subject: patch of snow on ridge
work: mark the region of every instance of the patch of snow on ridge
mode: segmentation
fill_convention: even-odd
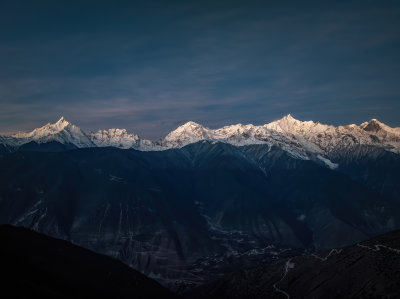
[[[338,168],[339,164],[331,162],[329,159],[325,158],[320,155],[317,155],[317,158],[324,162],[329,168],[333,170]]]

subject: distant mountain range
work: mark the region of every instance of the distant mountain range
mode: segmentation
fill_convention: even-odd
[[[55,142],[62,144],[62,148],[111,147],[126,149],[132,148],[143,151],[158,151],[181,147],[204,140],[214,142],[222,142],[237,146],[256,144],[263,144],[279,147],[294,157],[306,160],[312,159],[321,161],[331,168],[338,167],[330,159],[344,151],[351,151],[355,147],[362,145],[375,146],[396,153],[400,153],[400,127],[392,128],[374,119],[364,123],[358,126],[354,124],[336,127],[311,121],[300,121],[295,119],[289,114],[281,119],[262,126],[236,124],[213,130],[191,121],[186,123],[170,133],[163,139],[156,141],[152,141],[141,138],[137,135],[128,133],[125,129],[118,129],[100,130],[96,132],[86,133],[76,126],[70,123],[62,117],[54,124],[49,123],[28,133],[22,132],[10,135],[0,135],[1,151],[12,151],[24,146],[30,148],[34,145]]]
[[[224,273],[294,254],[348,245],[400,227],[400,183],[399,129],[389,127],[375,120],[363,124],[335,127],[312,122],[301,122],[289,116],[264,126],[239,125],[210,130],[190,121],[157,142],[147,141],[118,129],[88,134],[63,119],[30,132],[1,137],[0,168],[0,222],[30,228],[116,258],[173,289],[181,291],[219,277]]]

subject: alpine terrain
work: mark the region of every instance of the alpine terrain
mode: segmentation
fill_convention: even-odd
[[[226,273],[275,261],[282,258],[350,245],[380,234],[400,228],[400,128],[392,128],[374,119],[359,125],[332,126],[310,121],[299,121],[288,115],[279,120],[260,126],[238,124],[217,129],[210,129],[189,121],[158,141],[146,140],[123,129],[111,129],[87,133],[63,118],[53,124],[47,124],[30,132],[0,136],[0,223],[26,227],[50,236],[66,240],[94,251],[114,257],[174,290],[184,292],[211,280],[218,279]]]

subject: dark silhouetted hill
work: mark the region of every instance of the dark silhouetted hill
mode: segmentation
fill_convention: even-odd
[[[2,276],[0,283],[2,298],[14,297],[19,298],[41,298],[46,297],[59,298],[178,298],[174,294],[151,279],[125,265],[121,262],[114,259],[77,246],[65,241],[52,238],[25,228],[0,225],[0,260]]]

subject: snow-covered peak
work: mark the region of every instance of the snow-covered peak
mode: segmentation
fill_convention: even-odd
[[[187,122],[176,129],[180,129],[194,127],[203,127],[203,126],[193,121],[189,121]]]
[[[93,146],[93,144],[85,133],[78,127],[74,125],[69,122],[62,117],[55,123],[49,123],[39,128],[37,128],[30,132],[19,132],[11,136],[15,141],[17,145],[21,145],[29,142],[34,141],[38,143],[44,143],[48,142],[53,141],[59,142],[63,144],[72,144],[78,147],[88,147]]]
[[[300,122],[300,121],[294,118],[293,117],[291,114],[288,114],[286,115],[280,119],[274,122],[280,122],[293,123]]]
[[[280,120],[280,121],[285,122],[298,122],[298,120],[292,117],[292,116],[290,113],[288,114],[281,119]]]
[[[48,123],[45,125],[39,128],[37,128],[30,132],[19,132],[15,134],[13,134],[13,137],[20,138],[27,138],[31,137],[38,138],[43,137],[49,135],[53,135],[58,133],[65,129],[68,126],[77,128],[76,127],[72,125],[62,117],[55,123],[53,125],[52,123]]]
[[[368,132],[379,133],[377,132],[383,131],[395,134],[398,133],[399,133],[399,128],[392,128],[383,123],[376,119],[372,119],[368,122],[365,122],[360,125],[360,128]]]
[[[199,124],[192,121],[189,121],[168,134],[162,141],[163,146],[172,147],[179,147],[202,140],[209,139],[209,134],[210,130],[206,128]]]
[[[70,121],[69,123],[62,115],[61,117],[54,125],[60,128],[63,128],[69,125],[70,125]]]
[[[319,122],[315,123],[312,121],[301,121],[294,118],[289,113],[288,115],[278,120],[264,125],[265,128],[278,132],[291,134],[302,133],[311,130],[322,130],[326,129],[326,125],[319,124]]]
[[[360,128],[366,131],[370,131],[375,132],[379,131],[381,128],[380,123],[379,121],[375,119],[371,119],[369,122],[365,122],[360,125]]]
[[[180,126],[169,134],[169,135],[183,134],[187,133],[188,134],[192,134],[200,137],[204,134],[205,128],[201,125],[195,122],[191,121],[190,121]]]

